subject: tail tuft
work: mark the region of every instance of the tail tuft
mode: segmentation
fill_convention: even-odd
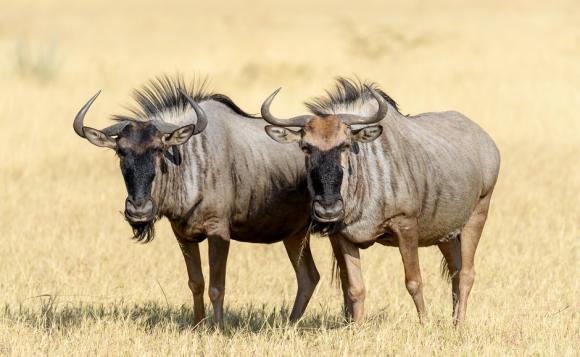
[[[448,282],[451,282],[452,277],[450,271],[449,272],[449,267],[445,258],[442,258],[440,264],[440,272],[443,279]]]
[[[337,260],[334,254],[332,255],[333,259],[331,277],[331,285],[335,287],[340,287],[340,269],[339,269]]]

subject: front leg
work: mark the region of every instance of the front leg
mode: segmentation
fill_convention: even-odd
[[[213,306],[214,312],[215,320],[222,331],[224,327],[223,314],[223,308],[225,289],[226,268],[230,242],[222,237],[213,235],[208,237],[209,251],[210,282],[209,291],[209,296]]]
[[[194,324],[197,325],[205,319],[205,311],[203,298],[204,288],[204,279],[201,267],[201,263],[199,247],[199,243],[183,240],[178,238],[178,242],[185,260],[189,281],[188,279],[188,284],[193,296],[194,314]]]
[[[359,249],[342,235],[332,235],[330,238],[334,253],[337,260],[340,271],[341,282],[344,296],[345,305],[344,309],[347,320],[351,320],[356,323],[361,322],[364,314],[364,301],[366,296],[366,292],[362,275]]]
[[[427,315],[422,292],[422,281],[419,262],[418,249],[418,223],[416,218],[404,217],[399,217],[390,222],[390,227],[397,237],[400,251],[404,267],[405,275],[405,285],[414,302],[421,322],[425,320]]]
[[[343,256],[338,242],[338,238],[329,237],[330,239],[335,259],[338,266],[338,274],[340,279],[341,287],[343,294],[343,311],[345,319],[349,322],[352,318],[352,303],[348,295],[348,278],[345,260]]]
[[[296,274],[298,286],[297,294],[291,314],[289,318],[290,322],[295,322],[301,317],[304,312],[320,278],[313,259],[309,243],[309,237],[306,236],[307,232],[302,232],[294,236],[288,238],[283,241],[288,255]]]

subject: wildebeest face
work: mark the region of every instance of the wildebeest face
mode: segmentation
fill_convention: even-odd
[[[157,206],[151,196],[152,185],[157,172],[163,172],[167,170],[164,155],[172,155],[168,150],[175,146],[185,143],[193,134],[194,126],[190,125],[180,128],[169,134],[164,134],[153,124],[149,122],[131,122],[120,131],[116,138],[109,137],[95,129],[85,127],[84,132],[88,140],[95,145],[107,147],[114,149],[119,157],[121,170],[125,183],[128,195],[125,202],[124,216],[134,229],[136,238],[150,230],[157,216]]]
[[[363,116],[351,114],[336,114],[320,116],[314,115],[303,115],[281,120],[270,114],[270,105],[280,89],[271,94],[262,104],[261,113],[264,120],[271,124],[265,127],[267,134],[273,139],[281,143],[287,143],[298,142],[306,157],[307,180],[312,200],[312,217],[316,220],[322,222],[334,222],[342,220],[345,214],[343,198],[343,194],[347,186],[350,164],[350,154],[358,152],[358,144],[370,142],[381,136],[382,129],[381,125],[372,125],[383,119],[387,113],[388,105],[384,97],[368,86],[368,91],[376,100],[378,105],[376,113],[370,116]],[[350,125],[367,125],[361,129],[352,130]],[[299,131],[287,129],[287,127],[300,127]]]
[[[350,160],[349,155],[358,152],[358,144],[372,141],[381,135],[382,131],[382,126],[371,126],[356,130],[352,130],[336,116],[330,115],[323,117],[315,116],[299,131],[273,126],[266,127],[267,134],[276,141],[284,143],[297,142],[305,154],[308,185],[312,199],[312,217],[321,222],[335,222],[341,220],[344,216],[344,205],[342,192],[346,187],[348,179]]]
[[[167,168],[164,156],[179,165],[179,152],[175,147],[186,142],[190,137],[203,131],[208,123],[205,114],[199,105],[183,91],[179,90],[191,105],[196,113],[197,123],[180,126],[161,121],[145,121],[123,120],[109,127],[99,130],[83,125],[84,116],[99,93],[92,97],[81,109],[75,118],[73,126],[76,133],[95,145],[115,150],[120,160],[120,166],[128,194],[125,203],[125,217],[132,227],[135,239],[139,240],[150,241],[154,235],[153,224],[158,215],[157,205],[153,200],[151,194],[153,182],[157,172],[166,172]]]

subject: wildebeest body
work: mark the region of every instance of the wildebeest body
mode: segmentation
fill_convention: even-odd
[[[318,99],[306,104],[314,115],[303,115],[284,120],[278,119],[270,113],[270,105],[278,90],[265,100],[262,106],[262,117],[272,125],[266,127],[267,135],[281,143],[297,143],[305,154],[308,186],[311,196],[311,211],[317,228],[328,234],[338,263],[345,302],[345,315],[357,321],[363,317],[365,293],[361,270],[359,248],[366,248],[376,243],[398,247],[403,261],[406,287],[412,297],[421,319],[426,316],[419,263],[418,246],[437,245],[444,257],[452,282],[454,321],[460,323],[464,320],[467,300],[474,280],[474,256],[488,212],[491,195],[497,179],[500,161],[499,152],[492,139],[476,124],[458,112],[427,113],[415,116],[404,116],[398,111],[397,104],[374,84],[364,84],[340,78],[334,92],[327,92],[327,97]],[[300,127],[298,132],[287,127]]]
[[[171,220],[173,226],[184,236],[198,241],[207,235],[228,231],[226,236],[235,240],[258,243],[273,243],[304,230],[309,221],[308,205],[309,201],[304,173],[304,160],[301,154],[287,147],[277,147],[273,151],[271,141],[263,135],[264,121],[247,118],[241,118],[220,102],[204,101],[199,104],[211,117],[207,129],[201,134],[192,138],[179,148],[183,161],[182,165],[170,167],[169,176],[158,175],[159,181],[154,182],[153,195],[159,197],[160,212]],[[167,116],[165,120],[178,124],[187,120],[194,114],[191,110],[180,117]],[[172,185],[187,188],[183,190],[170,190],[175,196],[165,196]]]
[[[264,122],[242,111],[225,95],[204,93],[203,89],[187,88],[181,80],[164,77],[152,82],[134,94],[138,104],[130,116],[116,116],[117,123],[100,131],[83,125],[85,114],[98,95],[93,96],[80,110],[73,123],[74,132],[96,145],[116,150],[128,194],[125,204],[125,217],[132,226],[135,240],[147,242],[154,238],[154,224],[157,218],[168,217],[177,238],[185,260],[194,302],[194,320],[200,323],[205,317],[203,297],[205,286],[198,243],[207,238],[210,270],[209,296],[214,308],[215,319],[223,328],[223,308],[227,259],[231,239],[255,243],[271,243],[283,241],[298,280],[298,293],[289,319],[295,321],[302,315],[319,279],[310,250],[307,233],[309,219],[304,160],[301,154],[289,148],[272,149],[271,141],[263,135]]]
[[[420,246],[433,245],[462,228],[469,218],[478,200],[494,188],[499,167],[499,154],[491,138],[476,124],[458,112],[427,113],[411,117],[404,116],[392,109],[380,123],[384,128],[382,136],[375,141],[360,146],[360,156],[352,156],[353,171],[361,174],[349,176],[356,190],[351,190],[347,200],[344,232],[353,242],[366,243],[372,238],[384,235],[389,219],[402,214],[418,216]],[[388,245],[398,245],[395,238]]]

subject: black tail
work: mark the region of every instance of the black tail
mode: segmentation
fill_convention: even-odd
[[[449,270],[449,267],[447,263],[445,258],[444,257],[441,259],[440,266],[440,272],[443,279],[448,282],[451,282],[451,274]]]
[[[452,282],[451,281],[453,277],[449,269],[449,267],[445,258],[444,257],[441,259],[440,266],[440,272],[443,279],[448,282]],[[461,240],[461,236],[459,234],[456,239],[460,244]],[[455,273],[458,274],[458,273],[459,272]]]
[[[331,285],[335,287],[340,287],[340,269],[339,269],[336,257],[333,252],[332,257],[333,259],[331,277]]]

